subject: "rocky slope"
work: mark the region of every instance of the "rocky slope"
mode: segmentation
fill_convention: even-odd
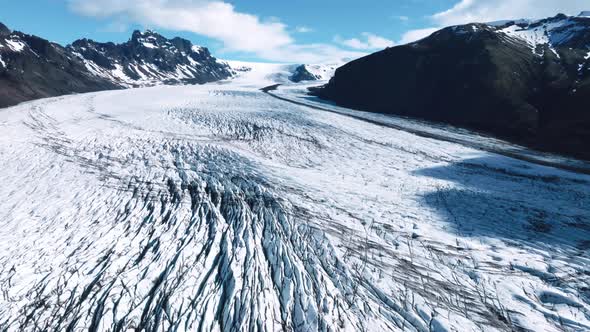
[[[143,32],[135,31],[128,42],[121,44],[95,42],[87,39],[79,40],[66,47],[48,41],[39,37],[12,31],[0,22],[0,108],[13,105],[24,101],[67,94],[163,84],[197,84],[230,78],[234,73],[226,63],[216,60],[206,48],[192,45],[190,41],[179,38],[168,39],[152,31]]]
[[[126,88],[145,87],[166,84],[199,84],[244,76],[261,75],[259,82],[263,87],[269,79],[273,82],[281,77],[286,82],[293,82],[327,80],[332,77],[337,65],[279,64],[269,64],[219,60],[212,56],[207,48],[195,45],[188,40],[177,37],[170,39],[150,30],[144,32],[134,31],[130,39],[125,43],[117,44],[110,42],[102,43],[87,39],[80,39],[65,47],[38,37],[12,31],[0,23],[0,108],[10,106],[24,101],[67,94]]]
[[[290,78],[291,81],[296,83],[304,81],[308,81],[327,80],[331,78],[334,74],[337,65],[310,65],[302,64],[304,65],[299,65],[294,68],[292,76]]]
[[[509,21],[486,24],[471,24],[445,28],[418,42],[387,49],[352,62],[338,69],[329,84],[314,92],[320,96],[335,101],[341,105],[369,111],[415,117],[467,127],[487,132],[538,148],[569,154],[584,158],[590,158],[586,143],[590,138],[590,113],[587,106],[590,102],[590,19],[585,15],[570,17],[561,14],[551,18],[535,21]]]
[[[117,84],[102,78],[98,77],[87,71],[83,64],[70,55],[68,50],[59,45],[38,37],[18,32],[13,32],[0,23],[0,108],[15,104],[23,101],[71,93],[86,92],[118,88]]]
[[[232,71],[226,63],[219,61],[211,55],[207,48],[194,45],[186,39],[178,38],[168,39],[155,32],[149,30],[145,32],[135,31],[129,41],[121,44],[107,43],[100,43],[87,39],[78,40],[68,46],[68,50],[78,57],[85,65],[88,70],[98,76],[117,83],[123,86],[146,86],[164,83],[168,84],[189,83],[204,83],[228,78],[232,76]]]

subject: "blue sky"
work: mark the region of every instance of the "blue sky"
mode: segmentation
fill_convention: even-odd
[[[558,1],[554,0],[303,0],[284,1],[280,0],[107,0],[22,0],[18,1],[3,1],[0,20],[11,28],[40,36],[62,44],[67,44],[78,38],[86,37],[100,41],[122,42],[128,39],[132,30],[151,28],[169,37],[180,36],[210,48],[215,55],[228,59],[291,62],[323,62],[338,58],[353,58],[388,46],[411,41],[422,37],[443,26],[470,22],[525,17],[529,18],[544,17],[563,12],[573,15],[582,10],[590,9],[590,3],[586,6],[587,0]]]

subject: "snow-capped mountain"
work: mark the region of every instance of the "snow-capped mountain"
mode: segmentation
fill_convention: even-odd
[[[0,23],[0,107],[10,106],[23,101],[66,94],[125,88],[181,84],[198,84],[228,79],[246,79],[251,83],[256,81],[261,87],[270,82],[280,82],[322,81],[331,78],[338,64],[324,65],[274,64],[218,60],[204,47],[193,45],[190,41],[178,37],[170,39],[150,30],[144,32],[134,31],[130,39],[125,43],[117,44],[110,42],[102,43],[87,39],[80,39],[65,47],[38,37],[12,31]]]
[[[540,20],[524,20],[507,22],[503,24],[491,24],[490,26],[495,27],[497,32],[506,34],[506,35],[517,38],[527,43],[535,54],[542,55],[546,47],[549,47],[554,53],[557,48],[566,48],[582,52],[587,55],[590,45],[590,16],[586,15],[589,12],[582,12],[579,16],[571,17],[561,14],[554,17]]]
[[[101,43],[86,39],[77,40],[66,48],[82,60],[88,70],[96,75],[125,86],[147,86],[160,84],[193,83],[203,83],[225,79],[231,77],[233,73],[227,64],[218,60],[212,56],[207,48],[194,45],[188,40],[177,37],[172,39],[168,39],[153,31],[149,30],[144,32],[134,31],[130,41],[121,44],[107,43]]]
[[[539,148],[590,158],[586,143],[590,140],[590,112],[587,107],[590,103],[590,18],[585,11],[578,16],[559,15],[541,20],[520,20],[469,24],[445,28],[420,41],[387,49],[352,62],[338,69],[329,84],[315,92],[319,95],[344,105],[374,112],[396,114],[444,122],[481,130]]]
[[[96,76],[86,70],[85,66],[73,57],[68,50],[57,44],[35,36],[12,31],[0,23],[0,108],[28,100],[65,94],[95,91],[118,88],[117,84]]]
[[[289,64],[263,63],[239,61],[224,61],[229,65],[235,74],[235,78],[250,83],[256,82],[261,87],[272,84],[281,83],[296,83],[310,81],[327,81],[333,76],[336,69],[342,63],[326,64]]]
[[[293,74],[290,78],[293,82],[309,81],[324,80],[328,80],[333,77],[335,71],[338,65],[334,64],[323,65],[315,64],[303,64],[295,67]]]
[[[194,45],[190,41],[180,38],[168,39],[152,31],[141,32],[135,31],[129,41],[123,44],[101,43],[86,39],[79,40],[65,47],[38,37],[19,32],[14,32],[0,22],[0,107],[10,106],[23,101],[66,94],[165,84],[198,84],[231,78],[235,73],[225,62],[216,60],[206,48]]]

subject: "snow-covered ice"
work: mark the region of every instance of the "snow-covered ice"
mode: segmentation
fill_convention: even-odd
[[[261,88],[265,86],[277,83],[289,83],[289,77],[293,76],[293,71],[298,65],[290,64],[268,63],[247,62],[243,61],[228,60],[224,61],[236,72],[236,77],[232,81],[237,84],[255,89]]]
[[[241,85],[255,88],[259,88],[278,83],[283,84],[292,84],[291,78],[300,64],[263,63],[230,60],[222,62],[227,63],[236,73],[236,77],[232,80]],[[316,86],[318,82],[327,81],[334,76],[336,68],[343,64],[305,64],[305,69],[311,74],[318,77],[318,81],[313,81]]]
[[[385,331],[578,331],[590,329],[590,177],[423,137],[347,116],[355,111],[341,114],[326,112],[279,100],[257,90],[273,79],[274,68],[263,67],[265,74],[253,70],[233,81],[196,86],[165,86],[52,98],[0,110],[0,286],[0,330],[146,330]],[[285,88],[282,93],[304,100],[301,90]]]

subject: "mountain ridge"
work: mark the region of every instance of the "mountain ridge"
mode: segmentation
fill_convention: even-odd
[[[67,47],[72,53],[80,58],[90,72],[128,87],[149,86],[162,82],[166,84],[203,83],[229,78],[234,74],[229,66],[213,57],[207,48],[195,45],[185,39],[178,37],[170,39],[166,38],[154,31],[150,30],[143,31],[135,30],[128,42],[117,44],[110,42],[102,43],[87,39],[77,40]]]
[[[65,47],[37,36],[11,30],[0,22],[0,108],[14,105],[24,101],[75,93],[81,93],[115,89],[150,86],[162,84],[200,84],[234,77],[235,72],[225,63],[214,58],[207,48],[194,45],[190,41],[178,37],[168,39],[150,30],[144,32],[134,31],[129,41],[119,44],[109,42],[101,43],[86,39],[80,39]]]
[[[86,71],[82,63],[72,58],[67,50],[58,44],[50,42],[42,38],[17,31],[13,32],[3,25],[0,28],[0,107],[10,106],[24,101],[73,93],[91,92],[119,88],[116,84],[97,77]]]
[[[160,85],[200,84],[237,78],[252,70],[262,70],[259,74],[262,81],[277,80],[295,82],[311,80],[328,80],[332,75],[337,65],[277,64],[266,66],[255,63],[242,63],[233,67],[234,61],[226,61],[215,58],[205,46],[193,45],[191,41],[179,37],[167,38],[152,30],[141,31],[135,30],[127,41],[120,43],[95,41],[87,38],[78,39],[65,47],[39,37],[12,30],[0,22],[0,108],[14,105],[24,101],[67,94],[91,92],[114,89],[145,87]]]
[[[311,92],[341,105],[371,112],[395,114],[451,124],[478,130],[536,148],[590,159],[585,143],[590,139],[590,113],[583,108],[590,100],[590,18],[560,15],[532,22],[512,21],[499,25],[474,23],[444,28],[421,40],[405,45],[390,48],[353,61],[337,69],[335,75],[328,84]]]

